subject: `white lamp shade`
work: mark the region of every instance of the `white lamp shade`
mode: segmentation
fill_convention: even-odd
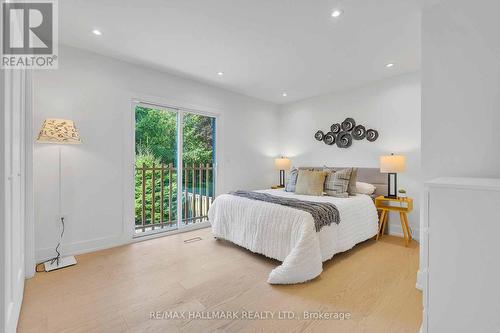
[[[37,142],[44,143],[67,144],[80,144],[82,143],[77,129],[73,121],[64,119],[46,119],[43,124],[37,139]]]
[[[275,168],[278,170],[286,170],[290,169],[291,163],[289,159],[287,158],[282,157],[280,158],[275,159]]]
[[[405,171],[406,167],[406,161],[405,156],[401,155],[390,155],[386,156],[380,156],[380,172],[385,173],[397,173]]]

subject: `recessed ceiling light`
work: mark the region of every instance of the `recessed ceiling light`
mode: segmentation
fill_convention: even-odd
[[[224,74],[224,73],[220,71],[216,74],[219,76],[223,76]]]
[[[390,68],[395,66],[395,64],[393,63],[388,63],[384,66],[387,68]]]
[[[100,36],[102,35],[102,32],[99,30],[95,29],[91,31],[93,32],[93,34]]]
[[[331,15],[333,18],[337,18],[341,16],[343,13],[343,11],[339,9],[335,10],[331,13]]]
[[[282,94],[283,97],[287,97],[287,93],[285,92],[283,93]]]

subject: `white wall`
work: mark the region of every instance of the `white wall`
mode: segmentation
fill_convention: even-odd
[[[45,117],[57,117],[73,119],[79,129],[84,144],[77,146],[63,146],[63,214],[67,215],[67,227],[62,248],[66,253],[75,253],[120,244],[131,239],[133,212],[133,143],[132,139],[133,123],[131,104],[134,98],[160,103],[195,109],[219,114],[218,153],[219,160],[217,189],[219,193],[234,189],[252,189],[268,187],[276,182],[272,159],[277,155],[276,112],[275,105],[182,78],[144,68],[70,47],[60,47],[59,70],[47,71],[37,71],[34,77],[35,127],[40,127]],[[59,228],[57,198],[57,146],[36,144],[34,151],[36,249],[38,260],[51,257],[58,238]]]
[[[404,154],[407,158],[407,171],[398,175],[398,187],[407,189],[408,193],[415,201],[415,210],[409,217],[414,234],[418,239],[419,217],[420,171],[420,78],[417,72],[387,79],[343,92],[322,95],[280,107],[280,139],[284,145],[282,153],[291,158],[294,165],[323,166],[321,165],[338,166],[378,167],[379,156],[391,152]],[[347,117],[353,117],[358,123],[378,130],[380,136],[376,142],[354,141],[349,149],[340,149],[335,146],[329,146],[315,140],[313,136],[319,128],[326,132],[333,123],[342,121]],[[391,233],[402,234],[399,218],[393,215],[389,227]]]
[[[500,177],[500,45],[498,12],[500,12],[500,2],[489,0],[474,1],[473,5],[467,0],[449,0],[424,10],[422,20],[422,159],[424,180],[440,176]]]

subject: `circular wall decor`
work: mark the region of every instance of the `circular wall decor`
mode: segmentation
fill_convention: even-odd
[[[315,133],[315,135],[314,136],[316,140],[321,141],[323,140],[324,135],[323,131],[319,130]]]
[[[340,132],[341,131],[341,127],[339,123],[332,124],[330,128],[332,133],[336,134]]]
[[[365,138],[366,134],[366,130],[364,126],[362,125],[358,125],[356,126],[355,126],[352,132],[352,135],[355,140],[361,140]]]
[[[361,140],[366,139],[370,142],[374,142],[378,139],[379,135],[378,131],[374,129],[369,129],[367,130],[365,126],[360,124],[357,125],[355,120],[348,116],[342,123],[333,123],[330,127],[330,131],[324,132],[320,130],[317,131],[314,136],[317,141],[322,141],[328,145],[336,145],[340,148],[349,148],[352,144],[353,140]]]
[[[336,139],[335,134],[331,133],[333,132],[327,132],[329,133],[325,134],[323,140],[325,144],[329,145],[333,145],[335,143]]]
[[[373,142],[377,140],[378,136],[379,136],[377,131],[373,129],[370,129],[366,131],[366,139],[371,142]]]
[[[336,139],[336,143],[339,148],[347,148],[351,146],[352,144],[352,136],[350,133],[346,132],[341,132],[337,135]]]
[[[356,123],[354,119],[352,118],[347,118],[342,122],[341,126],[342,130],[347,132],[352,130],[356,125]]]

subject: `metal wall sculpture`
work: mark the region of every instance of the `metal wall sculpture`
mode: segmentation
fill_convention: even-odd
[[[373,129],[366,130],[365,126],[361,125],[356,125],[354,118],[346,118],[341,124],[335,123],[330,127],[330,131],[326,133],[320,130],[317,131],[314,136],[316,140],[321,141],[328,145],[332,145],[336,144],[340,148],[349,148],[352,144],[353,140],[361,140],[365,139],[371,142],[376,141],[379,135],[377,131]]]

